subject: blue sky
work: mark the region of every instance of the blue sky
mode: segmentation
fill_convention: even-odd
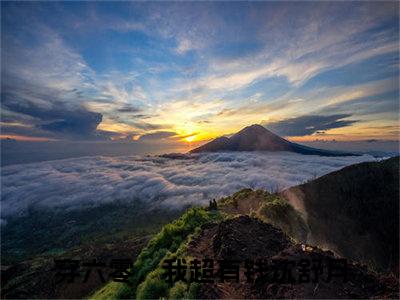
[[[122,140],[126,141],[165,140],[178,143],[201,142],[225,134],[229,134],[253,123],[261,124],[294,141],[331,140],[348,141],[369,139],[398,140],[399,86],[399,28],[398,3],[390,2],[165,2],[2,2],[2,62],[1,113],[2,137],[39,141],[51,140],[62,141]]]

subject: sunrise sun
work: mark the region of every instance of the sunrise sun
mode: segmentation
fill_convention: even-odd
[[[195,136],[194,135],[192,136],[186,137],[184,140],[187,142],[193,142],[195,140]]]

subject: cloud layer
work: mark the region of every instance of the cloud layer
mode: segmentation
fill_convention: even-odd
[[[1,217],[5,220],[9,217],[25,213],[30,206],[39,209],[61,209],[65,210],[85,208],[115,201],[134,201],[140,199],[152,204],[164,203],[170,206],[189,204],[205,204],[209,199],[228,195],[242,188],[266,189],[271,190],[281,189],[301,183],[315,176],[319,176],[357,162],[373,160],[371,156],[366,155],[358,157],[332,157],[306,156],[288,153],[222,153],[193,155],[190,159],[172,159],[164,157],[139,156],[109,157],[87,157],[4,167],[2,171]]]

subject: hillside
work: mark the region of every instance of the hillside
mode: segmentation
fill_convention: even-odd
[[[128,284],[110,283],[90,297],[97,299],[114,299],[127,298],[150,299],[167,298],[212,299],[254,298],[396,298],[398,294],[398,284],[395,277],[377,274],[357,263],[347,261],[347,280],[340,278],[328,279],[328,273],[322,273],[317,282],[302,283],[297,281],[300,275],[299,269],[293,268],[292,275],[294,281],[286,282],[282,276],[277,282],[269,282],[276,276],[275,269],[267,268],[261,277],[255,275],[248,282],[245,261],[256,262],[262,260],[270,266],[278,265],[287,261],[297,263],[307,261],[320,261],[325,271],[330,261],[341,259],[330,251],[325,251],[317,247],[298,243],[285,234],[282,230],[257,218],[246,215],[231,215],[223,212],[224,204],[218,203],[218,210],[209,210],[202,208],[191,209],[177,221],[164,228],[148,245],[139,256],[132,271],[134,274]],[[200,260],[206,258],[215,261],[215,280],[208,283],[201,283],[190,282],[190,272],[184,276],[185,281],[178,281],[172,284],[166,282],[164,265],[167,259],[184,259],[188,263],[194,259]],[[238,270],[239,281],[226,280],[222,282],[218,281],[218,270],[222,261],[237,260],[241,262]]]
[[[164,228],[148,245],[139,256],[132,270],[134,274],[128,285],[111,282],[91,296],[96,299],[147,298],[256,298],[398,298],[398,273],[384,264],[390,263],[392,267],[399,263],[394,253],[398,240],[398,228],[395,223],[398,219],[398,209],[395,204],[398,196],[398,157],[386,161],[353,165],[310,182],[287,190],[278,195],[259,190],[244,189],[228,197],[222,198],[215,203],[211,202],[209,208],[192,208],[179,219]],[[263,261],[272,266],[291,260],[296,264],[301,261],[323,261],[322,266],[327,267],[331,261],[343,258],[347,259],[347,280],[335,278],[332,282],[323,274],[320,282],[271,282],[265,279],[275,278],[274,268],[265,271],[265,276],[247,281],[246,265],[239,265],[239,282],[226,281],[220,282],[198,283],[179,281],[171,285],[166,282],[164,265],[167,259],[185,258],[188,263],[194,259],[210,258],[217,262],[216,267],[221,267],[219,260]],[[317,203],[313,203],[309,195],[317,195],[321,197]],[[298,278],[300,271],[296,268],[291,271],[294,278]],[[302,203],[294,197],[300,194],[305,196]],[[363,201],[366,192],[370,196],[368,201]],[[379,248],[384,252],[375,252]],[[366,245],[364,238],[369,238]]]
[[[323,274],[318,282],[298,283],[300,269],[292,268],[292,281],[288,283],[284,281],[273,282],[276,270],[270,267],[286,262],[315,261],[321,260],[325,266],[329,260],[338,258],[331,252],[322,250],[316,247],[307,246],[307,248],[290,240],[282,231],[267,223],[262,222],[258,219],[243,215],[224,221],[211,227],[204,228],[200,234],[188,244],[187,253],[188,257],[211,257],[217,260],[247,260],[251,261],[264,260],[269,265],[262,277],[254,276],[249,283],[246,274],[248,270],[246,266],[240,268],[240,282],[227,281],[222,283],[210,283],[202,284],[195,297],[203,299],[237,299],[244,298],[248,299],[283,298],[315,298],[319,299],[324,298],[336,299],[343,298],[367,298],[376,297],[381,298],[396,297],[397,288],[395,280],[390,277],[380,276],[369,271],[359,264],[348,262],[348,276],[350,280],[345,282],[340,278],[327,282],[327,274]]]
[[[316,179],[310,182],[283,191],[281,195],[303,214],[310,231],[307,241],[310,243],[324,246],[346,257],[369,264],[382,271],[392,271],[398,274],[399,254],[399,156],[382,161],[362,163],[349,166]]]
[[[227,137],[221,137],[217,138],[212,141],[190,151],[192,153],[228,151],[285,151],[308,155],[335,156],[345,156],[354,155],[356,154],[317,149],[290,142],[273,133],[260,125],[254,124],[241,130],[229,138]]]
[[[209,208],[193,208],[178,220],[162,230],[141,253],[133,269],[134,274],[129,285],[110,283],[91,296],[101,299],[138,298],[308,298],[398,298],[398,276],[396,272],[385,275],[371,270],[386,271],[385,263],[395,264],[397,259],[393,252],[398,241],[398,227],[394,226],[398,219],[396,205],[398,197],[398,158],[393,158],[386,161],[353,165],[310,182],[284,191],[280,196],[259,190],[244,189],[231,196],[217,200],[217,210],[211,202]],[[248,282],[241,278],[239,282],[206,283],[202,284],[179,281],[172,286],[165,281],[165,271],[162,267],[165,260],[173,258],[200,259],[205,257],[217,259],[263,259],[272,264],[284,260],[303,261],[308,259],[326,261],[341,257],[348,258],[348,275],[350,280],[346,282],[340,281],[312,283],[293,284],[270,283],[258,278]],[[392,254],[392,258],[385,261],[383,253]],[[369,237],[369,245],[362,242],[364,237]],[[304,197],[302,202],[297,198],[302,192]],[[375,249],[386,249],[386,252],[375,252]],[[240,270],[240,274],[245,275],[243,265]],[[266,276],[273,276],[272,271],[268,271]],[[364,200],[367,193],[369,201]],[[368,254],[371,260],[365,260]],[[282,196],[287,197],[288,202]]]
[[[95,259],[102,262],[108,263],[113,259],[129,258],[134,260],[152,237],[166,224],[179,217],[184,212],[180,210],[150,209],[144,202],[136,201],[130,205],[122,203],[118,203],[82,210],[78,214],[71,212],[59,213],[48,211],[33,211],[22,219],[11,220],[7,225],[8,231],[2,230],[1,281],[1,297],[9,299],[29,298],[46,299],[76,299],[83,298],[104,285],[97,276],[90,276],[88,283],[82,284],[84,268],[80,270],[81,276],[74,284],[66,283],[56,284],[54,265],[54,259],[76,259],[85,262]],[[111,270],[107,268],[103,270],[106,275]]]

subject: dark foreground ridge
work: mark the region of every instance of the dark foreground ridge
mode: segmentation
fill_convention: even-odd
[[[337,259],[331,251],[324,251],[318,248],[294,243],[280,230],[255,218],[247,216],[241,216],[212,225],[204,225],[199,236],[189,243],[187,252],[190,257],[205,257],[212,258],[216,261],[225,259],[248,260],[263,259],[270,265],[284,261],[300,262],[301,260],[308,261],[321,261],[325,269],[330,260]],[[333,278],[328,282],[327,274],[323,273],[317,282],[299,283],[270,283],[265,278],[271,278],[273,274],[272,269],[266,269],[264,278],[256,278],[248,283],[245,274],[246,269],[241,267],[240,282],[206,283],[201,285],[196,297],[203,299],[230,299],[239,298],[254,299],[277,298],[328,298],[332,299],[349,298],[396,298],[398,286],[394,277],[379,275],[370,271],[366,267],[348,261],[347,270],[347,279],[344,283],[343,278]],[[297,278],[299,274],[295,267],[292,273],[293,278]]]
[[[263,127],[263,126],[255,124],[244,128],[240,131],[229,138],[227,137],[221,137],[217,138],[212,141],[190,151],[190,153],[212,152],[227,151],[284,151],[297,153],[307,155],[334,156],[353,156],[358,154],[335,151],[331,151],[313,148],[290,142],[282,138]]]
[[[377,162],[366,162],[352,165],[328,174],[307,183],[287,189],[280,194],[301,212],[305,217],[310,233],[307,240],[311,244],[323,245],[345,257],[365,263],[380,271],[399,274],[399,161],[399,157],[395,157]]]

